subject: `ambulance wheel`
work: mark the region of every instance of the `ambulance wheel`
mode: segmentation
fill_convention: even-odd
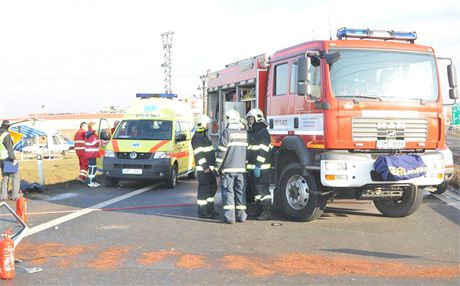
[[[298,163],[292,163],[286,167],[286,168],[282,175],[279,191],[280,198],[283,210],[287,215],[299,221],[310,221],[319,218],[322,214],[326,205],[326,200],[319,195],[313,194],[308,191],[319,191],[315,179],[310,172],[308,176],[302,175],[302,166]]]
[[[177,164],[174,164],[174,165],[171,171],[170,176],[167,180],[166,183],[166,187],[169,188],[175,188],[177,183]]]
[[[374,200],[374,204],[377,209],[385,216],[390,217],[402,217],[409,216],[417,210],[421,204],[423,199],[423,189],[418,189],[416,186],[411,189],[403,192],[402,198],[397,200]]]
[[[107,187],[112,187],[118,184],[118,179],[113,178],[106,176],[104,178],[104,185]]]

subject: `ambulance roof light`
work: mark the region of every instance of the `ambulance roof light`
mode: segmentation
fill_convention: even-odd
[[[173,98],[177,98],[177,94],[157,94],[141,93],[137,93],[136,96],[138,98],[168,98],[172,99]]]
[[[408,41],[412,43],[418,38],[416,32],[408,32],[389,30],[380,30],[362,29],[344,28],[346,27],[337,30],[337,38],[340,39],[347,38],[372,39],[391,40]]]

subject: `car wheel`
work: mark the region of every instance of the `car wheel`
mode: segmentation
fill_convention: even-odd
[[[423,199],[423,190],[416,187],[414,187],[409,190],[404,192],[402,198],[395,200],[374,200],[374,204],[379,211],[385,216],[390,217],[404,217],[410,215],[416,211],[419,207]]]
[[[174,165],[171,171],[169,179],[166,182],[166,187],[169,188],[175,188],[177,184],[177,164],[174,164]]]
[[[312,193],[318,191],[318,188],[315,180],[311,174],[303,175],[301,165],[297,163],[293,163],[287,166],[282,176],[279,191],[280,198],[283,210],[288,216],[300,221],[310,221],[319,218],[322,214],[326,205],[326,201],[322,196]]]

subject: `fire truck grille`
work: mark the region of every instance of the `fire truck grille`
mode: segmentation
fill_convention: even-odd
[[[426,119],[394,119],[372,118],[352,118],[352,135],[354,141],[371,141],[393,139],[398,140],[421,142],[426,141],[428,128]]]

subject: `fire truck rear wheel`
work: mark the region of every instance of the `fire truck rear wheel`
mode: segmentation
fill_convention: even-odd
[[[288,216],[300,221],[310,221],[319,218],[323,212],[326,204],[326,200],[320,196],[309,192],[310,191],[319,191],[315,180],[312,174],[307,175],[309,176],[302,175],[302,166],[298,163],[292,163],[287,166],[283,175],[282,176],[279,191],[280,198],[283,210]]]
[[[415,186],[413,189],[405,191],[401,199],[392,201],[393,200],[374,200],[374,204],[377,209],[385,216],[390,217],[403,217],[408,216],[415,212],[419,207],[423,199],[423,189],[419,189]]]

